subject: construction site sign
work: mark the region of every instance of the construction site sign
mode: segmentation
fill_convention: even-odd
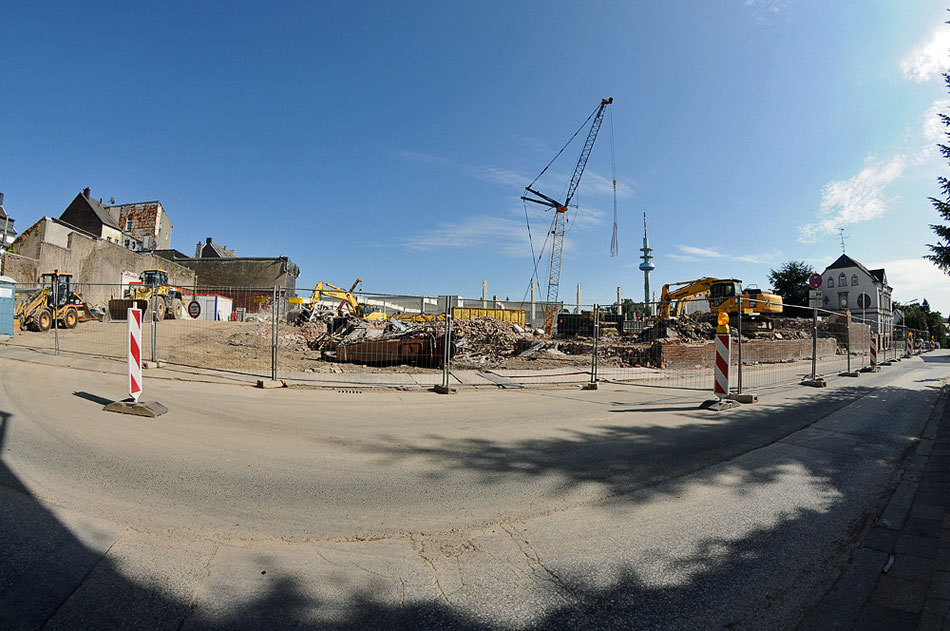
[[[814,289],[809,291],[809,306],[812,308],[823,308],[823,291]]]
[[[192,300],[188,305],[188,313],[191,318],[196,319],[200,316],[201,312],[201,307],[200,303],[196,300]]]

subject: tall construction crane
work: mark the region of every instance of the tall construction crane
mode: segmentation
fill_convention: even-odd
[[[567,220],[566,215],[570,203],[578,187],[593,146],[603,121],[605,110],[613,101],[612,97],[603,100],[592,116],[593,120],[585,142],[574,170],[563,202],[543,194],[532,188],[534,182],[525,188],[526,195],[521,197],[522,200],[553,208],[556,212],[551,233],[553,236],[551,250],[551,263],[549,275],[546,301],[544,330],[548,335],[552,333],[556,315],[563,244]]]

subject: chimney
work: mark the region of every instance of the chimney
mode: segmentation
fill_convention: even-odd
[[[87,187],[83,189],[83,196],[88,199],[90,198],[91,190],[89,187]]]
[[[206,240],[206,244],[210,245],[212,243],[212,239],[211,237],[207,237]]]
[[[0,206],[4,205],[3,204],[4,197],[4,193],[0,192]]]

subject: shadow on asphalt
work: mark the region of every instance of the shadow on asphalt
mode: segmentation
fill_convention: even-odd
[[[92,402],[104,406],[113,403],[113,400],[97,395],[83,391],[77,391],[73,392],[74,397],[75,396]]]
[[[620,571],[608,586],[595,586],[560,569],[555,587],[564,603],[548,611],[530,629],[633,628],[671,629],[695,625],[724,602],[736,602],[737,577],[756,577],[763,566],[774,565],[781,559],[803,555],[802,532],[820,532],[847,519],[852,538],[835,544],[841,556],[883,502],[883,496],[862,499],[864,518],[856,520],[846,504],[854,489],[845,472],[861,456],[824,452],[806,457],[796,450],[784,450],[777,459],[744,466],[733,462],[728,483],[702,468],[770,443],[811,423],[812,415],[825,416],[867,395],[888,399],[902,395],[900,388],[844,387],[818,394],[808,402],[785,405],[759,404],[719,415],[701,410],[690,415],[695,421],[682,426],[642,425],[610,424],[586,432],[567,429],[565,438],[533,439],[504,444],[483,440],[443,441],[435,447],[406,447],[385,436],[370,446],[350,446],[393,458],[425,458],[440,476],[466,468],[482,472],[484,486],[508,477],[558,474],[567,486],[596,482],[606,485],[614,495],[613,502],[644,502],[655,496],[684,492],[679,476],[693,471],[701,483],[730,485],[751,494],[793,466],[804,467],[831,500],[823,510],[797,510],[783,515],[772,528],[757,530],[744,537],[709,536],[682,565],[688,566],[690,579],[671,585],[648,585],[633,566]],[[107,558],[88,549],[34,497],[0,458],[0,478],[7,501],[0,510],[0,627],[7,629],[38,629],[48,625],[70,627],[70,621],[55,620],[55,614],[92,570],[110,586],[109,597],[91,605],[101,628],[240,629],[448,629],[487,631],[512,627],[471,617],[434,595],[430,600],[392,605],[379,601],[375,587],[350,589],[344,600],[325,601],[308,594],[301,581],[291,576],[276,578],[256,596],[227,614],[211,616],[192,602],[177,601],[157,589],[131,581]],[[833,582],[840,568],[821,566],[820,559],[786,578],[790,585],[812,584],[818,593]],[[911,445],[910,435],[922,427],[921,423],[906,421],[895,440]],[[0,410],[0,454],[14,418]],[[900,465],[895,461],[870,461],[862,464],[880,473]],[[749,611],[741,607],[726,627],[741,626]],[[620,416],[644,411],[616,402],[614,411]],[[781,601],[781,593],[765,594],[765,608]],[[795,625],[795,620],[778,619],[776,628]],[[888,418],[892,431],[899,421]]]

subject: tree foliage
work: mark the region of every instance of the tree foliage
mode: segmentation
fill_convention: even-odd
[[[931,228],[938,237],[938,242],[934,244],[927,244],[932,253],[923,257],[932,262],[945,273],[950,274],[950,225],[938,224],[930,224]],[[945,177],[938,177],[938,182],[943,200],[933,196],[929,198],[937,213],[943,220],[950,222],[950,180]],[[950,162],[950,144],[937,144],[938,148],[944,159]],[[938,114],[944,126],[950,128],[950,115],[942,112]],[[948,88],[950,91],[950,73],[944,73],[943,77]],[[945,135],[950,139],[950,131],[945,131]]]
[[[773,291],[781,295],[786,305],[808,306],[808,278],[816,272],[812,267],[803,261],[789,261],[776,270],[770,269],[769,280]],[[797,315],[790,312],[788,315]]]
[[[902,305],[895,300],[894,309],[903,315],[898,317],[898,324],[920,331],[927,331],[927,340],[932,336],[943,347],[947,347],[948,338],[946,325],[944,324],[942,314],[931,309],[925,298],[921,304],[912,304]]]
[[[634,302],[632,299],[623,299],[622,306],[623,315],[625,319],[630,320],[636,319],[637,314],[642,317],[649,315],[649,306],[643,303]]]

